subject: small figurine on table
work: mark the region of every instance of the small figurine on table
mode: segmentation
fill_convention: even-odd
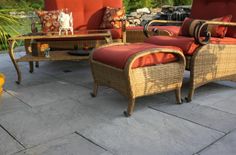
[[[48,49],[45,49],[45,56],[46,58],[50,58],[50,54],[49,51],[50,53],[50,48],[46,48]]]
[[[73,36],[73,21],[72,12],[69,13],[68,10],[65,12],[62,10],[59,15],[58,18],[58,20],[60,24],[59,31],[59,35],[61,35],[61,32],[64,31],[65,31],[66,35],[68,35],[68,31],[70,31]]]

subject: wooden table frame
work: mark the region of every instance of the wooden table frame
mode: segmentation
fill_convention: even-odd
[[[34,62],[36,62],[36,67],[38,67],[38,62],[41,61],[49,61],[70,60],[78,60],[76,61],[83,60],[88,60],[88,56],[78,56],[70,55],[65,52],[61,52],[57,51],[53,52],[50,52],[50,58],[43,57],[37,56],[32,56],[31,45],[32,40],[42,41],[46,39],[63,39],[63,41],[65,41],[73,39],[73,41],[78,41],[83,39],[84,38],[93,40],[93,38],[100,37],[105,39],[106,43],[111,43],[113,42],[112,37],[110,31],[106,30],[96,31],[98,30],[88,30],[87,33],[83,33],[83,31],[80,33],[72,35],[44,35],[34,34],[22,35],[9,38],[8,41],[9,55],[14,66],[16,70],[18,78],[17,79],[16,84],[20,84],[22,80],[22,77],[20,69],[18,65],[18,62],[29,62],[30,72],[31,73],[33,72],[34,68]],[[14,47],[15,47],[15,43],[20,40],[24,40],[25,46],[26,55],[23,56],[19,58],[15,58]]]

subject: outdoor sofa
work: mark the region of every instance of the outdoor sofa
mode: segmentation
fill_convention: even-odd
[[[101,25],[103,18],[105,12],[107,7],[116,8],[123,8],[123,4],[122,0],[95,0],[97,1],[91,0],[44,0],[44,10],[46,11],[61,10],[65,10],[65,9],[71,12],[72,12],[73,20],[73,27],[74,31],[98,30],[109,30],[111,33],[112,38],[114,42],[121,42],[125,41],[126,38],[125,33],[125,27],[121,26],[117,28],[101,28]],[[74,48],[75,46],[79,48],[83,48],[84,45],[91,47],[95,47],[107,43],[103,40],[98,40],[98,38],[91,39],[91,38],[88,40],[81,40],[78,45],[78,41],[74,41],[72,40],[61,43],[61,42],[50,40],[48,42],[51,48]],[[119,19],[122,24],[123,20]],[[64,40],[59,40],[62,41]]]

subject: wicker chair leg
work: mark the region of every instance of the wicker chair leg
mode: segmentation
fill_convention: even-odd
[[[29,66],[30,68],[29,72],[32,73],[34,72],[34,62],[30,61],[32,62],[29,62]]]
[[[124,115],[127,117],[130,117],[132,114],[134,109],[135,103],[135,99],[134,98],[130,98],[129,100],[129,104],[127,110],[128,111],[124,111]]]
[[[91,94],[92,97],[96,97],[97,95],[98,88],[98,84],[96,83],[94,83],[93,92]]]
[[[183,102],[182,98],[181,97],[181,88],[177,88],[175,91],[177,104],[182,104]]]
[[[236,75],[232,75],[234,76],[230,77],[230,79],[228,79],[229,81],[236,82]]]
[[[192,101],[192,98],[194,94],[195,88],[191,87],[189,91],[188,97],[184,98],[186,99],[186,103],[187,101],[188,103]]]

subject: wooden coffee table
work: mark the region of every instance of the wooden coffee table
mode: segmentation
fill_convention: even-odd
[[[55,61],[70,60],[77,61],[84,60],[88,60],[89,56],[77,56],[68,54],[68,50],[62,51],[50,51],[50,57],[48,58],[41,56],[32,56],[31,44],[29,44],[35,40],[44,42],[46,40],[54,41],[52,40],[68,41],[69,40],[78,41],[85,39],[90,40],[88,39],[95,40],[94,38],[99,39],[103,39],[108,43],[112,43],[112,37],[110,31],[106,30],[88,30],[86,31],[77,31],[73,34],[75,35],[70,35],[46,34],[40,33],[21,35],[9,38],[8,40],[9,44],[9,54],[12,62],[16,70],[18,78],[17,79],[16,83],[20,85],[22,78],[21,72],[18,65],[18,62],[29,62],[30,70],[31,74],[32,73],[34,68],[33,63],[36,62],[36,64],[40,61]],[[25,49],[26,53],[23,57],[15,58],[14,48],[15,46],[15,42],[22,40],[25,42]]]

